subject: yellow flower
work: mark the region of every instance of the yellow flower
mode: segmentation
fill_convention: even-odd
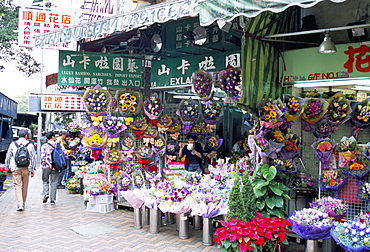
[[[88,138],[88,141],[93,144],[96,145],[100,145],[102,141],[102,140],[101,136],[98,134],[94,134]]]
[[[276,111],[276,109],[274,105],[269,105],[269,109],[272,111]]]
[[[277,116],[277,115],[276,111],[270,111],[270,113],[269,113],[272,118],[276,118]]]
[[[128,106],[131,106],[132,104],[132,102],[128,100],[127,101],[126,100],[124,104]]]
[[[266,111],[269,111],[270,110],[269,106],[265,106],[262,108]]]
[[[125,105],[124,105],[121,107],[122,111],[125,111],[129,108]]]
[[[137,109],[133,106],[129,106],[131,107],[129,108],[130,112],[135,112],[136,110]]]
[[[121,100],[125,100],[126,99],[126,95],[124,94],[123,93],[120,97]]]
[[[131,101],[136,101],[136,97],[131,95],[130,98]]]

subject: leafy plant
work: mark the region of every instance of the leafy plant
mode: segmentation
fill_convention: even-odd
[[[249,180],[248,172],[247,170],[242,178],[242,183],[243,185],[241,191],[241,197],[244,204],[244,209],[245,215],[243,219],[241,220],[247,221],[251,221],[251,220],[255,215],[256,210],[257,212],[256,202],[256,198],[253,192],[253,188],[251,183]]]
[[[287,214],[284,208],[285,208],[284,198],[291,199],[286,192],[290,190],[290,188],[281,183],[275,180],[278,174],[276,168],[267,164],[264,164],[256,168],[252,177],[252,185],[254,194],[256,198],[256,206],[259,212],[261,212],[265,216],[270,217],[286,218]]]
[[[229,210],[227,214],[227,219],[232,219],[245,220],[245,216],[246,216],[244,209],[244,204],[240,190],[240,176],[236,175],[232,189],[230,193],[229,198],[228,204]]]

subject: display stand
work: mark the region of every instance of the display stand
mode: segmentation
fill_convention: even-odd
[[[318,240],[306,240],[305,245],[305,252],[318,252]]]
[[[152,209],[151,207],[150,212],[149,228],[149,232],[153,234],[155,234],[159,233],[159,227],[160,227],[159,223],[160,219],[159,216],[160,210]]]
[[[202,217],[200,216],[194,216],[193,219],[194,224],[194,228],[195,230],[199,230],[202,229]]]
[[[214,235],[213,228],[212,218],[203,218],[203,230],[202,241],[204,246],[211,246],[214,244],[213,239]]]
[[[142,217],[141,208],[134,208],[134,228],[137,229],[141,229],[142,227]]]
[[[150,214],[149,213],[149,208],[147,208],[144,204],[141,208],[142,221],[142,225],[149,225]]]
[[[177,214],[179,215],[179,239],[188,239],[189,237],[189,229],[188,214],[186,213]]]

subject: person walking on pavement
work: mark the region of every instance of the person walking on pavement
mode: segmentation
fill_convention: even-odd
[[[42,191],[43,199],[43,203],[47,203],[49,196],[50,192],[50,204],[54,206],[56,199],[56,195],[57,187],[59,172],[52,167],[52,159],[51,155],[53,150],[56,146],[56,137],[54,131],[46,132],[46,137],[49,141],[42,146],[41,147],[41,165],[42,171],[43,193]],[[65,151],[65,155],[67,158],[67,153],[62,145],[61,147]]]
[[[5,163],[6,170],[12,172],[12,178],[16,196],[17,206],[17,211],[22,211],[25,209],[25,205],[27,197],[29,178],[34,176],[36,168],[36,152],[33,145],[26,138],[28,133],[26,129],[21,129],[18,133],[19,139],[11,143],[7,152]],[[22,146],[26,146],[28,151],[29,165],[24,167],[18,166],[16,162],[15,158],[18,148],[17,146]]]
[[[66,130],[61,130],[59,133],[60,136],[57,138],[56,142],[62,144],[60,145],[64,147],[64,149],[66,149],[68,154],[69,154],[67,148],[68,148],[68,144],[67,139],[69,139],[69,135]],[[66,171],[66,169],[62,170],[60,170],[59,173],[57,187],[59,189],[63,189],[65,188],[65,184],[63,184],[65,180],[64,179]]]

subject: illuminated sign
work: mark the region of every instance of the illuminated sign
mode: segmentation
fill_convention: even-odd
[[[63,111],[84,111],[86,110],[85,105],[84,105],[82,96],[65,95],[51,94],[49,95],[42,95],[41,100],[41,110]]]

